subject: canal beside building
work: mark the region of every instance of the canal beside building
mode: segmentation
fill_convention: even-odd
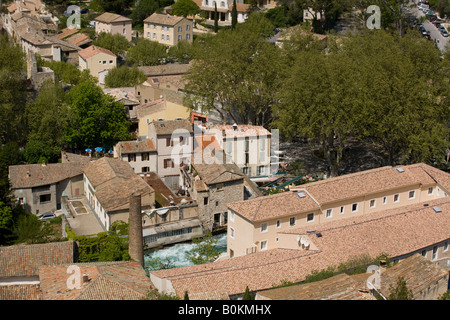
[[[144,255],[144,260],[147,261],[156,258],[158,258],[165,262],[169,260],[174,267],[181,267],[193,265],[190,261],[187,260],[186,255],[187,252],[191,251],[194,246],[193,242],[186,242],[173,245],[169,247],[149,252]],[[225,232],[213,236],[213,238],[217,240],[216,249],[221,253],[225,253],[227,250],[227,233]]]

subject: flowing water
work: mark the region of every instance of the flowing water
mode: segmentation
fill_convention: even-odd
[[[158,258],[163,261],[167,261],[167,259],[170,259],[171,263],[174,267],[180,267],[193,265],[186,257],[186,253],[190,251],[195,245],[191,242],[187,242],[173,245],[169,247],[153,251],[145,254],[144,258],[146,261],[152,258]],[[227,251],[227,232],[215,235],[212,237],[217,240],[216,249],[222,253]]]

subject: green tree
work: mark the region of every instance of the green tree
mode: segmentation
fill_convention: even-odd
[[[66,84],[77,85],[85,76],[82,71],[81,71],[75,66],[69,63],[62,61],[49,61],[41,59],[39,55],[36,55],[37,59],[38,66],[43,66],[48,67],[54,71],[55,77],[55,82],[57,83],[61,82]]]
[[[95,85],[90,81],[84,81],[70,90],[66,96],[66,100],[69,106],[68,123],[65,132],[65,138],[69,146],[84,150],[86,148],[103,147],[107,149],[112,147],[118,141],[130,139],[129,127],[130,123],[126,116],[123,104],[114,101],[113,97],[104,94],[101,88]]]
[[[438,300],[450,300],[450,290],[447,290],[447,291],[438,297]]]
[[[46,222],[40,221],[36,215],[29,213],[23,213],[18,219],[17,224],[14,229],[14,232],[17,238],[16,243],[24,243],[29,244],[44,243],[56,240],[59,240],[58,233],[52,224]]]
[[[224,120],[228,116],[232,117],[236,123],[246,123],[250,121],[257,125],[266,125],[272,121],[271,108],[276,101],[274,93],[277,89],[277,80],[280,74],[281,53],[279,49],[266,41],[267,36],[273,34],[273,25],[260,13],[255,12],[250,15],[247,22],[236,27],[236,32],[229,30],[221,30],[213,37],[204,37],[194,43],[194,52],[195,60],[190,68],[190,72],[185,77],[187,83],[185,89],[191,94],[185,96],[185,103],[192,108],[201,108],[205,110],[216,109]]]
[[[255,294],[254,292],[250,292],[249,288],[247,285],[246,288],[242,298],[242,300],[255,300]]]
[[[26,114],[29,131],[27,144],[25,148],[25,157],[28,163],[38,163],[41,157],[45,158],[49,162],[57,162],[61,152],[65,144],[64,135],[66,128],[68,114],[68,110],[64,101],[65,95],[63,88],[58,84],[51,82],[46,82],[43,86],[37,98],[31,103],[27,104],[26,109]]]
[[[236,0],[233,0],[233,3],[231,15],[232,21],[231,28],[233,31],[236,27],[237,23],[237,9]]]
[[[143,30],[143,20],[144,20],[159,9],[159,1],[155,0],[137,0],[139,1],[135,1],[135,5],[131,14],[130,17],[132,20],[133,26],[136,28],[142,28]]]
[[[193,44],[190,42],[186,40],[181,40],[183,41],[178,41],[176,45],[169,48],[168,53],[168,57],[176,61],[176,62],[183,63],[183,64],[188,63],[193,59],[194,55]]]
[[[389,291],[388,300],[414,300],[412,291],[411,290],[407,288],[406,279],[405,281],[404,277],[399,277],[397,280],[396,286],[390,285]]]
[[[97,41],[96,39],[93,44],[98,46],[109,50],[118,56],[123,56],[130,46],[130,44],[126,38],[122,35],[117,33],[113,34],[103,32],[99,34]]]
[[[205,236],[200,238],[196,238],[191,241],[193,241],[194,247],[188,252],[186,254],[187,259],[194,264],[198,265],[199,264],[209,263],[215,261],[219,257],[220,253],[215,247],[217,243],[217,240],[213,238],[211,232],[208,232]]]
[[[214,7],[215,5],[214,12],[214,32],[217,33],[218,31],[218,19],[217,4],[218,3],[214,2]]]
[[[185,17],[190,16],[188,15],[194,16],[200,12],[199,6],[192,0],[177,0],[172,6],[172,14],[176,15],[177,16],[181,16]]]
[[[127,87],[132,87],[136,85],[140,84],[146,80],[147,78],[143,72],[136,67],[119,66],[110,70],[105,78],[105,83],[106,87],[110,88]]]
[[[112,12],[118,14],[122,14],[131,7],[133,0],[93,0],[93,2],[105,12]]]
[[[24,107],[26,102],[27,96],[25,88],[25,56],[20,46],[14,44],[8,39],[7,35],[0,35],[0,120],[0,145],[10,141],[23,142],[25,139],[27,131],[24,119]]]
[[[0,201],[0,234],[2,234],[6,228],[7,231],[12,226],[13,220],[13,216],[11,207]]]
[[[167,57],[166,48],[164,45],[157,42],[146,39],[140,39],[135,46],[128,49],[127,57],[127,61],[132,64],[139,66],[151,66],[160,64],[162,59]]]

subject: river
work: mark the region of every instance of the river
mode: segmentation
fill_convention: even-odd
[[[186,253],[192,249],[194,245],[192,242],[186,242],[173,245],[169,247],[161,249],[146,253],[144,256],[145,261],[146,261],[152,258],[158,258],[163,261],[167,261],[167,259],[170,259],[171,263],[175,267],[180,267],[194,265],[186,259]],[[216,249],[222,253],[227,251],[227,232],[215,235],[212,237],[217,240]]]

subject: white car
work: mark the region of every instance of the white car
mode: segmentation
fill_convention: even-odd
[[[48,212],[43,214],[38,217],[39,219],[39,220],[43,221],[51,219],[56,218],[56,215],[54,213]]]

